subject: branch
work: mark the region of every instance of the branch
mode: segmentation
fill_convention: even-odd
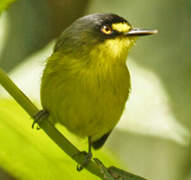
[[[79,164],[83,163],[85,159],[85,155],[79,153],[81,152],[63,136],[53,125],[49,122],[48,117],[44,117],[43,121],[39,124],[40,127],[51,139],[53,141],[67,154],[74,160]],[[2,69],[0,67],[0,83],[7,91],[17,102],[32,118],[40,111],[23,92],[18,88]],[[101,178],[102,179],[110,179],[107,175],[107,173],[103,172],[107,169],[101,164],[101,165],[93,161],[90,161],[87,166],[83,167],[91,173]],[[129,179],[129,180],[134,178],[129,178],[129,176],[121,177],[125,180]],[[143,180],[145,179],[140,177],[139,180]],[[121,176],[119,172],[118,177]],[[125,172],[129,175],[130,173]],[[115,177],[112,178],[115,180]]]
[[[82,155],[76,156],[74,155],[80,154],[80,151],[63,136],[48,120],[48,117],[47,117],[43,119],[42,123],[39,124],[40,127],[53,141],[66,153],[74,160],[81,165],[84,161],[84,156]],[[33,117],[40,111],[23,92],[18,88],[6,74],[1,68],[0,70],[0,83],[7,91],[17,102],[31,117]],[[100,171],[99,167],[93,161],[89,161],[91,162],[85,167],[88,171],[97,176],[101,178],[103,178],[103,176]]]

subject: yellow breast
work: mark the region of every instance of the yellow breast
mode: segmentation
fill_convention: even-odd
[[[92,136],[93,141],[99,138],[104,134],[112,130],[120,118],[124,108],[124,106],[129,94],[130,84],[130,80],[129,73],[125,65],[115,65],[111,66],[100,63],[85,65],[81,61],[74,59],[68,59],[68,57],[62,57],[62,60],[58,55],[55,57],[50,57],[55,59],[59,58],[59,66],[53,68],[51,59],[47,64],[42,80],[41,91],[41,99],[43,108],[49,111],[53,120],[61,123],[72,132],[81,137]],[[104,58],[106,62],[109,61],[109,56]],[[98,59],[102,58],[97,56]]]

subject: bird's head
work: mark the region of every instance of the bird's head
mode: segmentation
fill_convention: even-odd
[[[136,38],[140,36],[149,35],[157,33],[157,30],[143,30],[133,27],[128,21],[121,17],[115,14],[92,14],[78,19],[70,26],[65,30],[55,46],[55,51],[61,50],[65,53],[71,54],[75,55],[79,57],[86,56],[90,57],[91,54],[96,57],[97,56],[113,57],[114,59],[121,58],[126,59],[127,54],[129,49],[134,43]]]

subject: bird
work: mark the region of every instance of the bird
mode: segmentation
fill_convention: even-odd
[[[148,30],[135,28],[124,18],[116,14],[110,13],[97,13],[82,17],[74,21],[70,26],[66,28],[58,39],[54,47],[52,55],[48,58],[42,76],[40,93],[43,110],[48,112],[52,123],[59,123],[67,128],[67,129],[78,137],[84,138],[88,138],[88,152],[91,158],[92,154],[91,149],[100,149],[103,145],[120,119],[124,109],[125,104],[128,99],[131,87],[130,74],[126,62],[127,57],[130,49],[135,43],[137,37],[148,35],[156,34],[158,30]]]

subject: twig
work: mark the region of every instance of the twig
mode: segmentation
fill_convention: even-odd
[[[83,154],[80,155],[80,151],[63,136],[48,120],[47,116],[43,121],[43,122],[39,124],[40,127],[52,140],[53,141],[66,153],[74,160],[81,165],[84,161],[84,157],[85,158]],[[0,67],[0,83],[7,91],[17,102],[31,117],[33,117],[40,111],[23,92],[19,89],[7,75]],[[103,176],[100,171],[99,167],[97,166],[95,162],[92,161],[91,160],[85,168],[86,169],[91,173],[101,178],[103,178]]]
[[[39,125],[42,130],[67,154],[74,160],[79,164],[83,163],[85,159],[85,156],[71,143],[52,125],[48,119],[47,115],[43,120]],[[2,69],[0,67],[0,83],[7,91],[18,103],[32,118],[40,111],[23,92],[18,88]],[[145,180],[144,178],[137,176],[119,169],[115,167],[105,168],[103,164],[99,161],[97,160],[96,162],[92,161],[89,162],[84,168],[90,172],[91,173],[101,178],[101,179],[112,180],[120,179],[121,180]]]

